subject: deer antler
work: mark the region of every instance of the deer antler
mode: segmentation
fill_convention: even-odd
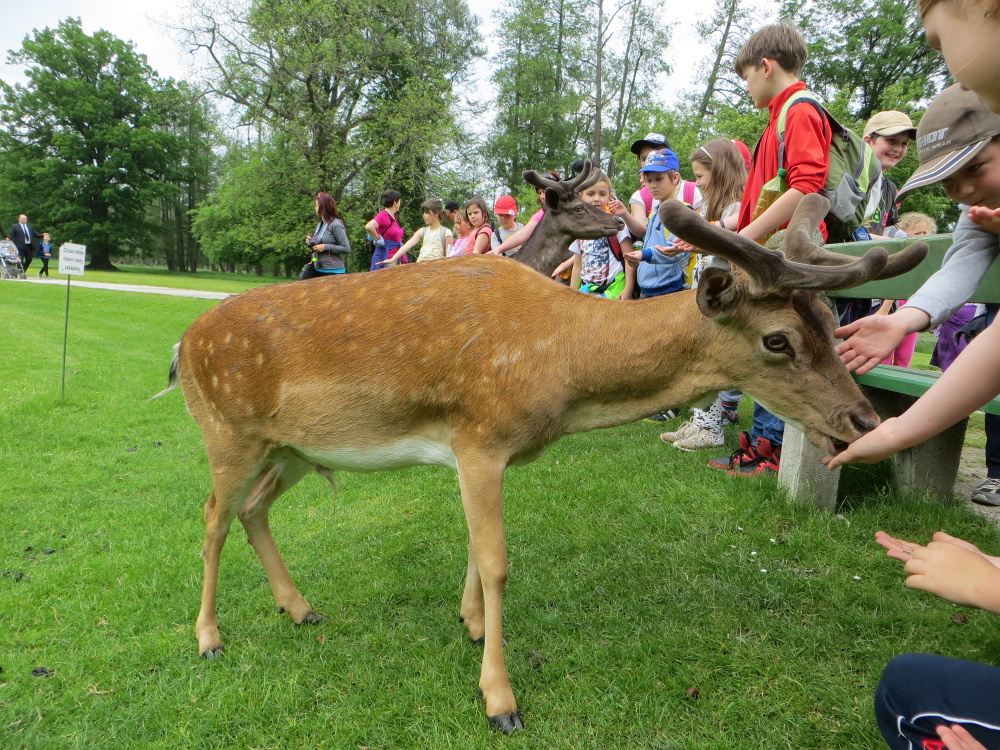
[[[526,182],[539,189],[555,189],[564,195],[571,196],[590,187],[600,179],[600,170],[594,169],[590,159],[586,159],[583,164],[583,168],[579,174],[571,179],[559,182],[542,176],[534,170],[524,170],[522,174]]]
[[[782,250],[789,260],[817,266],[843,266],[855,261],[856,257],[830,251],[816,244],[813,240],[815,229],[829,211],[829,200],[818,194],[808,194],[801,200],[788,226]],[[885,268],[873,279],[881,279],[894,277],[913,269],[922,262],[929,252],[929,247],[926,242],[916,241],[898,252],[890,256]]]
[[[904,256],[889,268],[888,252],[882,247],[873,247],[859,259],[827,251],[812,242],[811,235],[828,210],[828,200],[815,193],[802,199],[790,223],[783,252],[769,250],[739,234],[711,225],[693,210],[676,200],[664,202],[659,208],[661,221],[676,235],[706,252],[726,258],[740,267],[751,278],[753,294],[786,294],[794,289],[833,290],[850,288],[877,278],[885,278],[902,273],[918,264],[927,254],[927,243],[919,242],[896,254]]]

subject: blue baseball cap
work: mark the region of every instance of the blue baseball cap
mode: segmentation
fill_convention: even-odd
[[[672,150],[668,149],[664,149],[651,153],[647,158],[645,164],[638,172],[654,172],[679,171],[679,163],[678,158]]]

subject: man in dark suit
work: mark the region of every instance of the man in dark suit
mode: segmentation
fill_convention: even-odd
[[[18,222],[12,226],[7,237],[8,240],[13,242],[17,248],[19,253],[23,269],[27,271],[29,265],[35,254],[34,239],[41,239],[41,235],[32,227],[27,222],[27,216],[22,214],[18,218]]]

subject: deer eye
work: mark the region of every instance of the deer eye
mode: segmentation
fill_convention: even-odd
[[[763,337],[764,346],[769,350],[776,353],[782,353],[788,350],[790,345],[788,339],[784,334],[778,333],[772,333]]]

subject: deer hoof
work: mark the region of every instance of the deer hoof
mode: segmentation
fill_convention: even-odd
[[[206,650],[201,652],[200,656],[205,659],[214,659],[219,656],[224,652],[225,648],[223,645],[221,645]]]
[[[510,714],[503,714],[496,716],[488,716],[488,721],[491,727],[507,735],[524,730],[524,725],[517,711]]]
[[[323,620],[323,616],[318,613],[314,611],[310,611],[303,619],[299,624],[304,625],[317,624]]]

